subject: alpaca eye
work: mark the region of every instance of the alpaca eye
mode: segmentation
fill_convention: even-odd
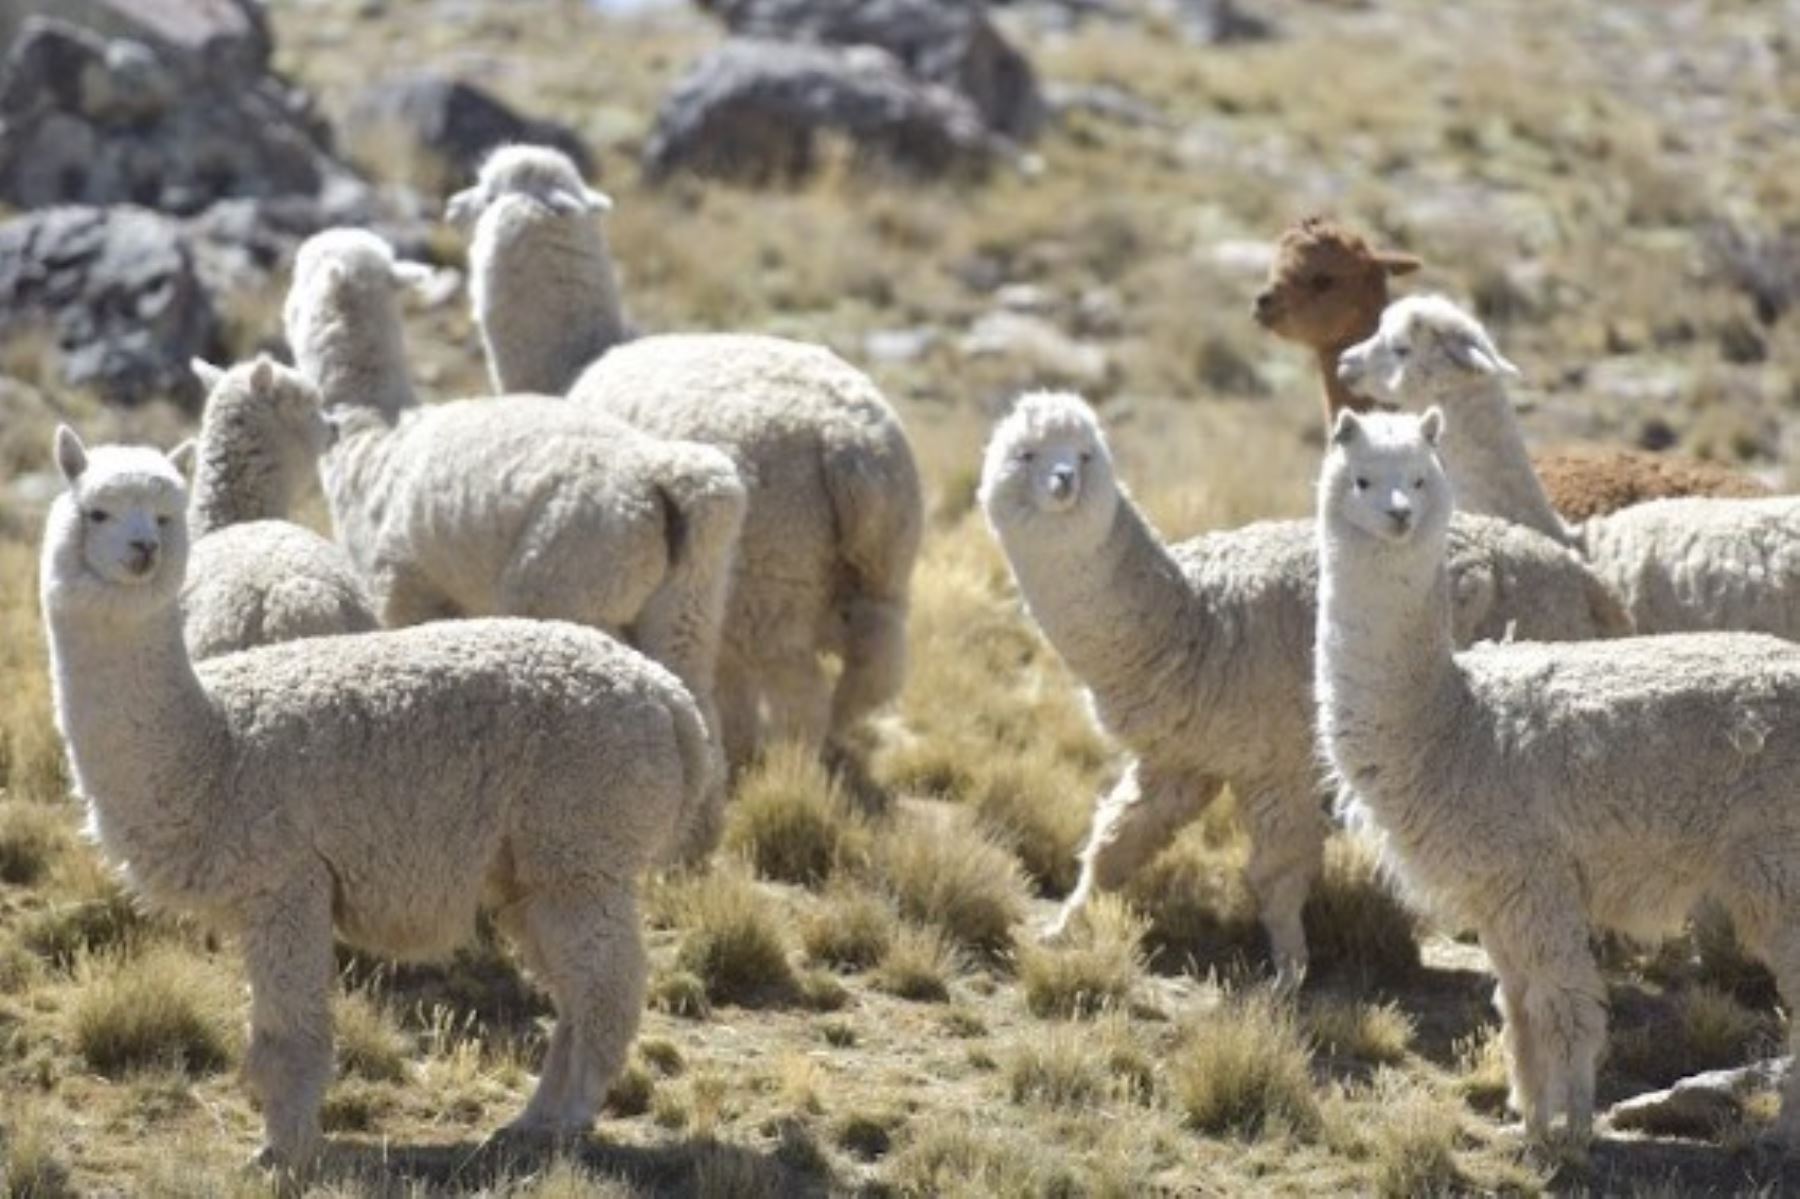
[[[100,510],[90,510],[87,514],[89,521],[94,524],[103,524],[110,518],[108,513]]]
[[[1092,452],[1086,451],[1079,454],[1079,461],[1083,464],[1091,463],[1093,456]]]
[[[1026,463],[1031,463],[1035,461],[1036,455],[1034,451],[1027,450],[1020,453],[1019,460]]]
[[[165,529],[169,527],[171,519],[168,515],[160,515],[156,518],[156,522],[159,528]]]
[[[1369,480],[1365,477],[1357,477],[1355,480],[1355,488],[1359,491],[1366,491],[1369,486]]]
[[[1417,477],[1413,482],[1413,486],[1414,490],[1423,490],[1425,485],[1425,479],[1422,477]]]
[[[1396,359],[1403,360],[1409,356],[1411,347],[1405,344],[1401,344],[1393,347],[1392,353]]]

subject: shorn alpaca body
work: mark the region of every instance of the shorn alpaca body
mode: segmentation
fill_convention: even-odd
[[[772,738],[814,744],[843,741],[863,718],[898,694],[905,675],[908,593],[923,527],[922,490],[912,450],[899,419],[867,376],[822,347],[766,336],[691,334],[628,340],[609,249],[595,218],[610,205],[582,179],[568,156],[547,147],[517,146],[499,149],[484,164],[477,184],[450,200],[450,219],[473,224],[470,289],[496,386],[565,390],[582,409],[616,416],[656,436],[704,442],[730,453],[750,492],[720,655],[718,692],[728,756],[739,765]],[[834,683],[822,657],[837,657],[842,667]]]
[[[198,442],[189,521],[193,545],[181,600],[188,647],[196,660],[287,640],[375,630],[378,624],[366,589],[341,547],[288,520],[297,496],[312,485],[319,455],[332,436],[315,389],[294,371],[265,358],[227,372],[197,360],[194,367],[209,393]]]
[[[637,880],[713,784],[705,730],[691,698],[671,673],[598,631],[564,623],[494,620],[298,641],[194,663],[184,646],[177,599],[188,555],[182,477],[154,450],[103,446],[89,454],[66,427],[59,431],[56,457],[69,486],[48,517],[41,576],[58,725],[100,849],[144,900],[218,922],[240,933],[253,997],[245,1081],[264,1107],[268,1161],[301,1164],[319,1148],[318,1108],[332,1069],[333,932],[371,951],[405,957],[441,955],[468,936],[484,896],[554,1000],[558,1016],[537,1091],[513,1128],[566,1134],[587,1129],[623,1061],[641,1015],[646,966],[637,907]]]
[[[1454,653],[1445,554],[1452,492],[1434,449],[1444,419],[1435,409],[1422,418],[1406,415],[1340,416],[1319,484],[1320,585],[1316,686],[1321,749],[1357,820],[1375,835],[1384,858],[1408,896],[1477,930],[1497,975],[1515,1105],[1537,1137],[1565,1116],[1569,1138],[1583,1143],[1591,1131],[1596,1060],[1605,1042],[1605,992],[1589,943],[1595,927],[1641,936],[1672,930],[1700,898],[1729,911],[1742,941],[1771,967],[1790,1010],[1800,999],[1800,646],[1752,633],[1627,638],[1589,645],[1497,644]],[[1791,1145],[1799,1128],[1799,1072],[1786,1082],[1779,1131]]]
[[[1076,395],[1041,393],[1023,397],[989,442],[979,497],[1032,617],[1091,694],[1100,723],[1135,759],[1116,789],[1100,800],[1081,858],[1081,874],[1049,934],[1055,937],[1083,910],[1094,890],[1120,887],[1230,782],[1253,842],[1247,876],[1281,976],[1296,980],[1308,961],[1300,910],[1321,866],[1327,826],[1315,753],[1310,691],[1317,582],[1316,534],[1309,521],[1264,522],[1166,547],[1117,482],[1108,446],[1092,411]],[[1629,628],[1605,590],[1566,550],[1537,535],[1496,520],[1459,520],[1454,554],[1460,636],[1584,638],[1616,634]]]
[[[1254,300],[1253,317],[1274,334],[1314,352],[1324,389],[1326,426],[1343,410],[1368,411],[1371,401],[1339,378],[1337,367],[1341,352],[1374,334],[1388,300],[1388,279],[1417,271],[1422,264],[1411,255],[1376,250],[1360,235],[1332,221],[1311,216],[1284,231],[1266,284]],[[1692,495],[1741,497],[1769,495],[1769,489],[1750,476],[1691,458],[1612,447],[1565,447],[1537,454],[1534,460],[1555,510],[1569,520],[1582,520],[1654,499]]]
[[[1800,497],[1663,499],[1643,503],[1569,527],[1555,511],[1527,455],[1505,382],[1517,374],[1475,319],[1442,296],[1412,296],[1389,305],[1374,336],[1343,354],[1339,371],[1349,383],[1416,413],[1440,405],[1450,420],[1439,451],[1462,509],[1513,520],[1558,538],[1575,548],[1624,601],[1640,634],[1717,630],[1762,632],[1800,640]]]
[[[321,463],[324,487],[339,537],[374,593],[384,624],[397,627],[443,618],[505,615],[577,621],[618,635],[674,671],[690,687],[715,730],[715,671],[732,567],[746,506],[745,485],[728,456],[712,446],[652,436],[614,417],[543,396],[512,396],[419,406],[408,382],[396,289],[405,279],[385,242],[359,230],[332,230],[309,239],[299,253],[284,320],[301,369],[318,383],[340,435]],[[702,857],[717,839],[723,794],[689,840],[684,857]]]

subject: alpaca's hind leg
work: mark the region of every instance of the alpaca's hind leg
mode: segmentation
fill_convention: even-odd
[[[1323,847],[1328,827],[1318,796],[1309,786],[1258,787],[1241,796],[1243,815],[1251,837],[1251,854],[1245,870],[1247,884],[1257,901],[1260,919],[1268,938],[1279,987],[1294,988],[1303,980],[1309,959],[1302,917],[1305,902],[1322,869]]]
[[[747,767],[755,757],[761,738],[758,692],[746,663],[734,654],[724,650],[720,655],[716,672],[715,695],[719,724],[719,734],[728,769],[734,773]]]
[[[301,878],[248,912],[243,934],[246,968],[251,990],[250,1040],[242,1071],[245,1084],[264,1109],[265,1142],[258,1159],[266,1165],[299,1166],[312,1157],[320,1146],[319,1109],[332,1072],[330,995],[334,974],[330,886],[322,872]]]
[[[1088,904],[1095,890],[1108,891],[1122,887],[1141,866],[1171,842],[1179,830],[1197,816],[1218,793],[1221,783],[1207,776],[1157,770],[1135,761],[1111,791],[1098,802],[1087,839],[1081,851],[1079,879],[1053,921],[1044,929],[1043,938],[1050,942],[1062,937]]]
[[[832,684],[817,654],[808,649],[791,651],[760,664],[765,694],[769,703],[771,739],[793,741],[812,750],[823,747],[829,730],[832,695]]]
[[[1782,894],[1800,894],[1800,878],[1783,887],[1769,889],[1768,893],[1756,894],[1743,890],[1728,896],[1728,906],[1740,942],[1763,960],[1774,976],[1787,1015],[1790,1064],[1781,1088],[1780,1111],[1771,1133],[1787,1151],[1800,1151],[1800,901],[1781,903]],[[1736,866],[1730,873],[1738,880],[1787,880],[1788,869],[1783,861],[1768,861],[1763,854],[1753,854],[1749,862]]]
[[[561,1096],[567,1085],[570,1039],[568,1022],[559,1019],[553,1027],[544,1055],[537,1085],[527,1106],[511,1126],[522,1129],[542,1127],[550,1123],[561,1102]],[[526,918],[526,904],[516,900],[494,910],[495,922],[517,950],[527,971],[535,978],[547,980],[548,974],[545,957]]]
[[[623,1068],[642,1013],[648,968],[633,887],[625,884],[608,891],[578,895],[541,893],[526,901],[521,918],[558,1012],[558,1024],[551,1043],[554,1052],[560,1037],[566,1037],[566,1068],[556,1080],[546,1076],[525,1112],[509,1126],[509,1131],[560,1135],[579,1134],[590,1129],[609,1088]]]

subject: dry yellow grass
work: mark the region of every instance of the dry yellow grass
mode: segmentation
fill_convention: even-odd
[[[1661,419],[1686,449],[1785,470],[1784,424],[1800,368],[1800,323],[1761,324],[1748,295],[1700,268],[1699,225],[1719,217],[1774,231],[1800,201],[1800,178],[1763,117],[1800,105],[1799,71],[1722,70],[1732,44],[1784,61],[1771,8],[1715,4],[1683,39],[1712,92],[1705,105],[1652,76],[1669,31],[1657,6],[1573,7],[1547,0],[1396,1],[1375,7],[1261,0],[1285,34],[1265,46],[1192,49],[1165,22],[1093,22],[1041,37],[1029,12],[1006,13],[1052,80],[1121,88],[1161,111],[1162,125],[1071,114],[1037,146],[1041,170],[1001,173],[986,187],[882,187],[838,173],[774,194],[687,185],[647,190],[629,168],[658,94],[717,30],[675,18],[614,25],[579,0],[470,6],[455,19],[420,21],[406,5],[274,4],[283,64],[335,111],[378,64],[467,67],[523,108],[573,121],[601,154],[630,309],[646,328],[752,328],[824,341],[859,363],[868,333],[923,326],[936,340],[916,361],[866,363],[903,413],[923,464],[931,519],[912,604],[912,664],[903,698],[866,735],[868,787],[837,784],[796,755],[777,754],[742,782],[713,873],[661,881],[650,898],[653,988],[642,1036],[594,1140],[546,1156],[482,1149],[482,1139],[522,1104],[542,1052],[547,1009],[490,935],[446,965],[387,969],[353,956],[337,1007],[340,1073],[325,1110],[340,1155],[311,1194],[547,1196],[846,1193],[1007,1196],[1184,1193],[1692,1192],[1800,1182],[1700,1145],[1668,1159],[1610,1146],[1588,1176],[1551,1175],[1503,1134],[1505,1081],[1485,975],[1414,958],[1415,929],[1353,844],[1336,839],[1307,917],[1315,982],[1288,1007],[1258,990],[1266,952],[1240,872],[1246,846],[1227,794],[1062,950],[1018,943],[1070,887],[1092,804],[1123,764],[1089,720],[1077,685],[1028,620],[973,501],[982,438],[1011,393],[1047,377],[1024,355],[967,360],[957,342],[1005,283],[1039,287],[1051,324],[1106,351],[1110,374],[1095,392],[1124,477],[1167,538],[1309,511],[1319,436],[1311,365],[1248,321],[1256,275],[1219,250],[1324,207],[1426,256],[1425,285],[1473,298],[1533,383],[1532,436],[1634,440]],[[37,517],[10,489],[19,472],[41,470],[56,412],[35,395],[2,391],[0,401],[0,1143],[11,1194],[265,1195],[268,1185],[237,1173],[259,1120],[230,1071],[244,1010],[230,938],[135,909],[80,837],[50,710],[35,586]],[[1762,1052],[1778,1022],[1756,973],[1712,946],[1708,990],[1687,965],[1652,973],[1626,961],[1611,977],[1629,995],[1601,1088]],[[415,374],[430,397],[480,392],[486,380],[465,307],[409,314]],[[119,416],[45,383],[47,396],[88,433],[172,442],[182,424],[165,407]],[[278,295],[243,296],[226,318],[234,347],[268,336]],[[30,385],[46,380],[48,346],[14,342],[0,364]],[[1610,370],[1651,380],[1649,402],[1597,380]],[[457,263],[462,239],[440,231],[429,251]]]

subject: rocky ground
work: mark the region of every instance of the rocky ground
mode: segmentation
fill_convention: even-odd
[[[327,1107],[338,1146],[320,1194],[1135,1193],[1779,1190],[1797,1177],[1753,1146],[1771,1111],[1765,1078],[1674,1126],[1608,1132],[1585,1163],[1524,1152],[1507,1123],[1480,952],[1432,932],[1421,965],[1401,950],[1410,928],[1353,846],[1339,846],[1311,919],[1323,966],[1295,1007],[1272,1003],[1237,866],[1245,848],[1228,809],[1208,814],[1076,948],[1049,954],[1013,940],[1066,890],[1091,797],[1117,770],[1064,672],[1027,625],[971,500],[985,429],[1020,387],[1075,385],[1101,404],[1126,477],[1169,537],[1307,510],[1319,439],[1311,364],[1248,319],[1273,236],[1296,216],[1327,210],[1427,260],[1409,284],[1474,302],[1525,376],[1530,436],[1682,448],[1789,485],[1800,378],[1800,45],[1792,0],[1662,4],[1398,0],[1099,0],[1009,4],[910,53],[872,59],[808,25],[801,104],[782,76],[717,74],[727,22],[764,42],[792,34],[784,3],[586,5],[570,0],[282,0],[213,49],[117,50],[102,0],[81,0],[87,33],[44,40],[0,87],[0,507],[0,1125],[12,1193],[261,1194],[238,1169],[257,1122],[234,1079],[242,1006],[231,946],[186,923],[134,912],[76,834],[47,705],[32,563],[50,428],[173,442],[194,420],[185,359],[277,349],[284,257],[298,238],[333,220],[375,224],[413,254],[458,271],[462,240],[434,218],[485,138],[553,137],[584,150],[617,207],[608,221],[633,316],[644,329],[759,329],[823,341],[871,371],[901,409],[922,453],[934,516],[916,598],[914,673],[903,703],[870,734],[862,776],[840,786],[783,757],[740,789],[726,866],[654,890],[655,1000],[633,1063],[593,1141],[546,1160],[481,1147],[521,1099],[541,1046],[542,1005],[489,943],[448,967],[395,969],[345,956],[340,1078]],[[1609,1103],[1774,1051],[1780,1023],[1766,980],[1727,951],[1686,941],[1609,954],[1615,1032],[1601,1087]],[[442,296],[409,315],[416,378],[433,398],[479,393],[486,379],[462,296],[448,273]],[[19,33],[12,0],[0,4],[0,37]],[[234,21],[234,0],[195,5]]]

